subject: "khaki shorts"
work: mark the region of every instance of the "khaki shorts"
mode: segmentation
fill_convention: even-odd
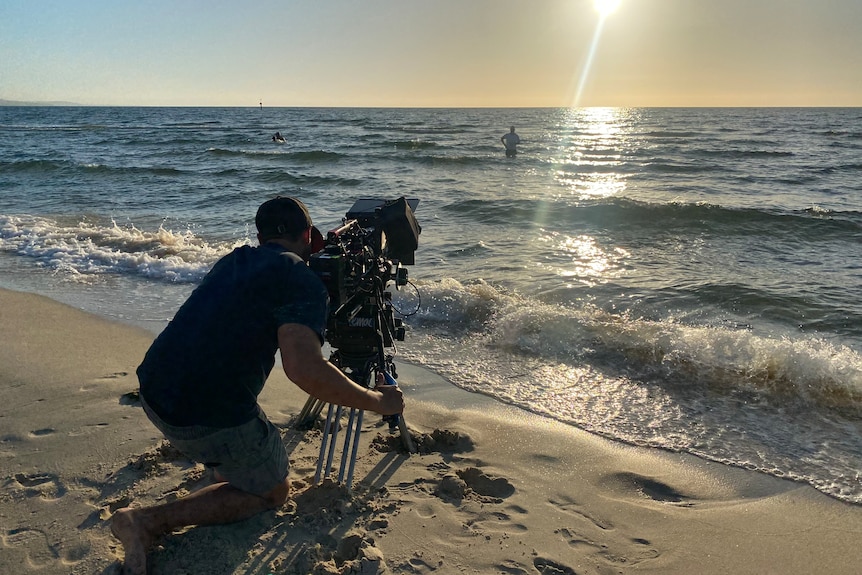
[[[203,426],[174,426],[163,422],[141,397],[142,405],[147,416],[171,443],[174,447],[192,460],[212,468],[233,486],[243,491],[262,496],[286,480],[289,468],[286,450],[279,431],[261,410],[257,417],[239,426],[227,428],[218,428]]]

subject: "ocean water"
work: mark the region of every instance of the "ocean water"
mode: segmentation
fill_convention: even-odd
[[[39,293],[105,316],[159,331],[212,264],[235,246],[254,242],[253,214],[261,202],[279,193],[303,198],[321,230],[335,228],[356,198],[419,198],[416,214],[423,229],[410,284],[393,296],[409,330],[396,356],[434,370],[456,385],[620,441],[676,451],[803,482],[845,502],[862,502],[862,109],[289,109],[0,107],[0,286]],[[498,138],[514,124],[523,141],[517,158],[506,159]],[[276,130],[287,136],[284,145],[269,140]]]

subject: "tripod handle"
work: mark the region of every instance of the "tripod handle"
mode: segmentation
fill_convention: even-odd
[[[390,415],[385,415],[382,419],[388,423],[391,432],[395,430],[399,425],[399,421],[401,418],[400,414],[394,414]],[[397,381],[386,371],[381,371],[384,378],[384,383],[381,385],[390,386],[397,386]]]
[[[393,385],[393,386],[397,385],[397,381],[386,371],[385,370],[381,372],[383,374],[385,382],[385,385]]]
[[[394,414],[389,416],[385,416],[383,419],[388,422],[391,430],[393,430],[397,427],[399,429],[403,444],[409,453],[416,453],[416,449],[414,445],[408,428],[405,420],[402,414]],[[397,381],[385,370],[380,372],[382,373],[385,381],[384,385],[397,385]]]

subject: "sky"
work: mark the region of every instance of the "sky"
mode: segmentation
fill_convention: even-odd
[[[862,0],[622,0],[615,11],[602,19],[591,0],[77,0],[0,0],[0,99],[20,101],[62,101],[88,105],[151,106],[333,106],[394,107],[747,106],[862,106]]]

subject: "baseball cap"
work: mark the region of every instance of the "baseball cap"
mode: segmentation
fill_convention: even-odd
[[[279,196],[265,202],[259,207],[255,217],[255,224],[260,235],[265,238],[297,235],[312,226],[312,221],[307,209],[301,201],[295,198]]]

